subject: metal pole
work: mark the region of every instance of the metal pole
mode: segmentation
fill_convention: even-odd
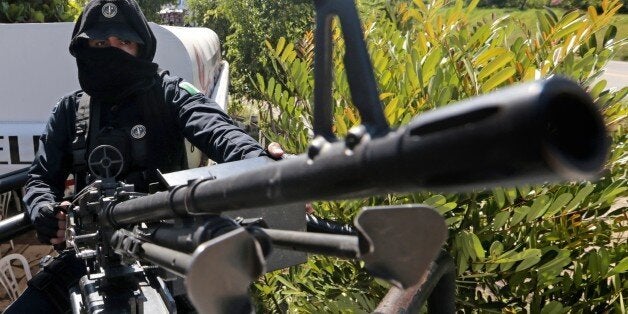
[[[356,258],[360,257],[359,238],[356,236],[326,234],[320,233],[304,232],[269,229],[260,229],[259,230],[270,238],[274,245],[282,246],[294,250],[335,256],[345,258]]]

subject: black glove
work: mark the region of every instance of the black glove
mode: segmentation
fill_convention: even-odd
[[[62,209],[56,204],[46,204],[41,206],[36,214],[31,216],[32,222],[37,232],[37,237],[40,242],[46,244],[51,244],[50,240],[57,237],[57,232],[59,229],[59,220],[54,216]]]

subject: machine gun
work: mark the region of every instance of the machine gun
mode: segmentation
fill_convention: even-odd
[[[556,77],[512,87],[420,115],[404,126],[391,130],[384,117],[355,6],[351,0],[315,0],[317,19],[315,60],[314,137],[306,153],[281,161],[251,160],[163,175],[170,188],[150,195],[136,194],[132,187],[114,180],[119,157],[112,147],[100,147],[99,153],[90,155],[90,165],[100,166],[101,179],[79,196],[69,215],[67,242],[85,262],[89,273],[72,292],[75,310],[88,312],[132,310],[173,311],[173,302],[163,279],[172,274],[185,278],[186,294],[199,312],[250,312],[252,305],[246,293],[250,283],[265,271],[266,257],[273,247],[278,247],[363,260],[367,271],[402,288],[417,286],[422,290],[419,305],[444,273],[432,264],[446,238],[447,231],[442,217],[429,207],[416,205],[364,208],[354,220],[358,235],[335,235],[279,230],[265,226],[263,220],[235,220],[222,215],[232,210],[255,209],[320,200],[333,200],[421,190],[458,191],[526,183],[595,178],[607,158],[608,141],[602,119],[591,99],[579,85],[564,78]],[[344,140],[337,139],[332,130],[331,97],[331,15],[339,16],[346,45],[345,65],[353,99],[362,119],[362,125],[351,129]],[[449,283],[447,294],[428,303],[453,311],[452,289]],[[13,224],[25,222],[16,218]]]

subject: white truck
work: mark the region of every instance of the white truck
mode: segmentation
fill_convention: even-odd
[[[79,89],[75,59],[69,54],[68,47],[74,23],[39,23],[35,24],[0,24],[0,176],[27,167],[34,159],[37,143],[51,112],[52,107],[60,97]],[[227,103],[229,70],[228,63],[221,58],[220,43],[217,34],[208,28],[197,28],[165,26],[149,23],[157,39],[157,48],[154,61],[174,75],[181,77],[212,98],[225,110]],[[199,165],[201,158],[200,151],[194,149],[187,143],[189,165]]]

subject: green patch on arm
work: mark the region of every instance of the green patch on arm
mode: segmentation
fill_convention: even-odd
[[[179,84],[179,87],[185,90],[192,95],[199,93],[200,93],[200,89],[199,91],[194,85],[190,83],[185,81],[181,81]]]

